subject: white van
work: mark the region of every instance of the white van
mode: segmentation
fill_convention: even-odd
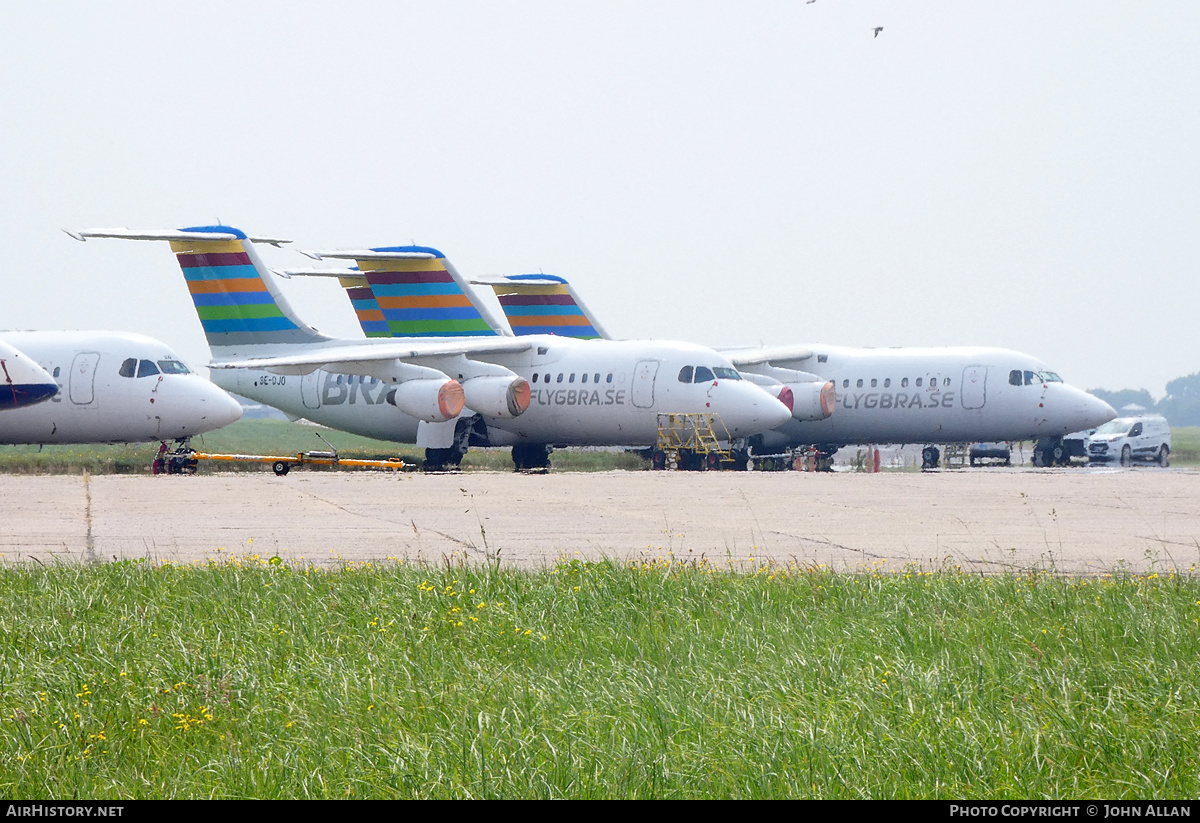
[[[1117,418],[1097,428],[1088,440],[1088,455],[1091,461],[1112,461],[1119,460],[1121,465],[1129,465],[1133,459],[1154,460],[1162,467],[1168,466],[1171,443],[1170,428],[1165,418],[1159,415]]]

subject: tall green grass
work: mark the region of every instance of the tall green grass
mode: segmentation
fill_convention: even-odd
[[[270,558],[243,555],[192,567],[132,563],[0,570],[0,790],[5,797],[770,797],[1122,798],[1194,796],[1200,789],[1200,585],[1188,577],[1156,575],[1067,580],[1044,574],[987,578],[941,573],[837,575],[823,571],[767,567],[734,573],[703,561],[682,565],[661,558],[628,565],[566,561],[533,575],[492,567],[368,564],[323,571]]]
[[[1172,438],[1171,462],[1178,465],[1191,465],[1200,464],[1200,427],[1189,427],[1171,428]]]

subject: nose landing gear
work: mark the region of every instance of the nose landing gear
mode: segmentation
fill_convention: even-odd
[[[1070,457],[1069,450],[1061,438],[1044,438],[1037,441],[1034,448],[1032,461],[1035,466],[1045,468],[1055,466],[1065,466],[1070,464]]]

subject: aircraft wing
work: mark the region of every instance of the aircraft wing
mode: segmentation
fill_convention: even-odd
[[[395,360],[409,362],[429,358],[463,355],[464,356],[522,352],[532,348],[532,342],[511,338],[439,338],[417,339],[313,348],[296,354],[270,355],[239,360],[224,360],[210,363],[209,367],[215,369],[255,368],[286,373],[306,373],[317,368],[341,366],[330,370],[343,371],[356,364],[366,364]]]
[[[735,367],[758,365],[766,363],[773,365],[794,368],[803,361],[810,360],[813,356],[812,350],[802,346],[779,346],[771,347],[719,348],[717,350],[731,361]]]

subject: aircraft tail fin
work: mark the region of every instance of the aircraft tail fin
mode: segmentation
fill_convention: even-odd
[[[343,278],[339,281],[347,293],[363,333],[367,338],[386,338],[392,336],[389,324],[372,289],[364,277],[357,282],[349,278]]]
[[[268,238],[251,238],[236,228],[216,225],[157,231],[137,231],[126,229],[95,229],[68,233],[80,241],[95,237],[168,241],[178,260],[206,337],[216,358],[222,349],[242,349],[252,345],[308,344],[329,339],[298,318],[255,251],[252,242],[264,242],[278,245],[287,241]]]
[[[515,336],[547,334],[584,339],[611,339],[601,325],[587,309],[570,284],[563,278],[541,274],[528,274],[472,280],[473,283],[490,286],[494,291]]]
[[[421,245],[324,252],[303,252],[316,259],[342,258],[354,260],[362,279],[352,276],[342,278],[365,334],[382,337],[450,337],[507,335],[508,331],[500,321],[474,299],[469,286],[440,251]]]

